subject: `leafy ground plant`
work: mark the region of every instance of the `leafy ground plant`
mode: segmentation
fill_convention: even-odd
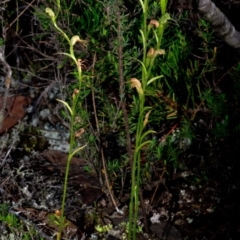
[[[38,233],[33,227],[33,226],[28,225],[24,226],[20,220],[14,214],[10,213],[9,212],[9,206],[5,203],[1,204],[0,205],[0,220],[2,224],[7,226],[7,228],[1,230],[1,239],[5,239],[4,236],[6,233],[6,229],[9,231],[8,236],[11,238],[24,240],[37,239],[42,240],[44,239],[40,237]]]

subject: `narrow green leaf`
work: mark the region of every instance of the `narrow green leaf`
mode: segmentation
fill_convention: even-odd
[[[147,70],[145,64],[141,61],[135,58],[132,58],[137,61],[142,65],[144,71],[145,77],[147,74]]]
[[[158,76],[150,79],[147,83],[147,85],[148,85],[154,81],[163,77],[165,76],[163,75],[159,76]]]
[[[86,143],[85,145],[78,148],[74,151],[73,152],[69,157],[70,157],[70,159],[79,151],[86,147],[87,145]]]
[[[138,152],[146,145],[152,142],[152,140],[147,140],[149,141],[146,141],[139,145],[139,147],[134,151]]]
[[[71,115],[73,115],[72,109],[70,107],[67,102],[64,101],[59,99],[55,99],[58,101],[64,104],[68,109]]]
[[[142,0],[139,0],[140,3],[142,7],[143,13],[147,12],[146,11],[145,5],[144,4]]]
[[[152,133],[152,134],[156,133],[156,131],[150,130],[146,132],[141,136],[140,141],[141,143],[143,140],[147,135]]]

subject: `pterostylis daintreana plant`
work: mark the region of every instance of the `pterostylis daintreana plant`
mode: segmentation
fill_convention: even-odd
[[[58,220],[57,224],[59,225],[57,236],[57,240],[60,240],[64,228],[66,224],[65,223],[64,213],[66,198],[68,182],[68,178],[70,165],[72,157],[79,151],[85,147],[86,145],[80,147],[74,150],[74,136],[75,138],[74,129],[74,123],[76,115],[76,108],[79,103],[79,97],[81,93],[83,80],[82,71],[82,60],[75,57],[74,50],[74,45],[78,42],[85,45],[85,41],[78,36],[74,36],[70,39],[63,30],[59,28],[56,22],[56,16],[52,9],[46,8],[46,12],[50,17],[54,26],[57,30],[64,38],[68,42],[69,46],[69,53],[59,53],[69,57],[74,63],[76,65],[77,71],[78,88],[74,89],[72,96],[70,106],[66,101],[58,100],[58,101],[64,104],[68,110],[70,114],[70,145],[69,149],[67,162],[64,183],[62,201],[60,215],[57,219]],[[59,14],[60,8],[60,1],[58,0],[57,3],[57,7],[58,7],[57,11]]]
[[[160,48],[165,26],[170,18],[169,14],[166,11],[167,4],[167,0],[159,0],[159,7],[161,10],[161,16],[159,20],[152,19],[148,22],[147,18],[148,4],[149,0],[139,0],[141,5],[143,14],[142,21],[142,27],[140,31],[143,48],[143,60],[136,60],[140,63],[141,69],[141,80],[135,78],[131,78],[130,83],[132,88],[135,88],[138,94],[138,102],[137,100],[139,114],[136,128],[135,143],[135,147],[131,172],[131,196],[129,210],[129,219],[128,240],[136,240],[137,227],[137,223],[139,207],[139,195],[140,183],[141,165],[140,166],[141,149],[152,141],[147,138],[147,137],[155,132],[152,130],[145,130],[147,124],[150,116],[151,111],[151,107],[145,106],[145,95],[148,87],[154,82],[158,80],[163,77],[162,75],[152,76],[152,68],[154,64],[154,60],[160,55],[165,54],[164,50]],[[149,42],[154,38],[155,44],[154,46],[150,46]]]

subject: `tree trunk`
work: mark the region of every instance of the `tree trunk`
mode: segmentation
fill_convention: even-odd
[[[211,0],[198,0],[198,11],[202,14],[203,18],[210,22],[212,25],[215,32],[223,39],[225,43],[235,48],[236,48],[240,49],[240,32],[236,31],[235,27],[233,26],[227,18],[216,6]]]

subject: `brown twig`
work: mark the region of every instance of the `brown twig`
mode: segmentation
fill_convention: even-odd
[[[17,20],[18,22],[18,20],[23,13],[31,6],[32,6],[32,4],[36,1],[34,0],[33,1],[29,3],[25,9],[19,14],[11,24],[9,24],[8,29],[7,27],[6,32]]]
[[[105,178],[106,183],[108,191],[109,194],[112,202],[115,208],[118,213],[123,214],[123,213],[120,209],[119,211],[118,205],[115,199],[114,195],[112,191],[112,189],[110,185],[107,172],[106,163],[102,147],[100,151],[101,152],[101,156],[102,162],[103,171]]]
[[[107,186],[108,192],[110,196],[112,203],[113,204],[115,208],[118,213],[123,214],[121,213],[123,212],[118,209],[118,205],[116,201],[113,193],[110,184],[107,171],[105,158],[102,146],[100,146],[100,153],[102,162],[102,166],[105,179],[106,184]],[[100,128],[98,119],[97,114],[95,99],[94,89],[92,87],[92,94],[93,110],[94,112],[96,125],[99,136],[100,134]],[[94,55],[92,67],[92,74],[94,77],[94,68],[96,61],[96,52]]]
[[[6,106],[7,99],[9,92],[10,85],[12,76],[12,71],[10,66],[7,62],[4,55],[4,45],[0,50],[0,62],[2,62],[4,70],[5,74],[6,72],[5,83],[5,90],[3,102],[2,107],[2,109],[0,109],[0,129],[2,128],[2,124],[4,119],[4,114]],[[7,36],[5,34],[5,33],[3,33],[3,37]]]
[[[92,94],[92,100],[94,113],[95,121],[97,129],[98,134],[100,134],[100,130],[99,123],[97,115],[96,105],[95,98],[95,93],[93,87],[92,88],[92,92],[91,90]],[[92,74],[94,77],[94,69],[96,61],[96,53],[95,53],[93,59],[92,70]]]

